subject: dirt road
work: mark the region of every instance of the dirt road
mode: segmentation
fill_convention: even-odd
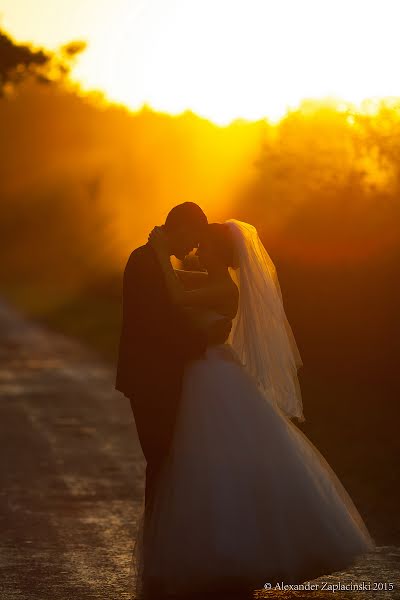
[[[113,389],[114,371],[77,343],[25,319],[5,303],[0,302],[0,408],[2,445],[1,460],[0,523],[1,527],[0,566],[1,572],[0,599],[46,600],[127,599],[129,565],[134,527],[144,488],[144,463],[128,400]],[[332,598],[364,600],[373,598],[400,599],[400,549],[384,546],[354,569],[335,577],[325,578],[330,583],[395,582],[395,591],[333,592],[310,591],[303,595],[274,593],[274,597],[295,598]]]

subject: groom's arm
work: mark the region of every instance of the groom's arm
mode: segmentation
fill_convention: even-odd
[[[188,359],[200,357],[206,349],[208,338],[205,332],[195,326],[180,308],[174,305],[161,293],[162,289],[158,278],[160,274],[154,267],[151,261],[146,260],[146,255],[136,251],[131,254],[124,273],[123,284],[123,302],[126,315],[126,326],[129,332],[129,336],[140,351],[140,348],[151,350],[151,348],[173,353],[184,359]]]

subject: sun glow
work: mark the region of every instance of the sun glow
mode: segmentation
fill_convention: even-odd
[[[399,86],[396,82],[396,64],[400,43],[397,28],[397,0],[368,1],[273,0],[167,0],[116,0],[112,3],[95,0],[85,0],[68,2],[38,1],[42,9],[30,13],[28,1],[13,4],[25,5],[25,12],[16,9],[8,0],[4,9],[4,25],[17,37],[28,36],[38,44],[86,37],[89,46],[76,65],[73,74],[83,88],[104,90],[108,98],[138,109],[145,103],[156,109],[176,114],[188,109],[223,125],[236,118],[255,119],[266,117],[276,119],[304,98],[334,96],[357,104],[367,97],[386,96],[400,96]],[[65,13],[69,10],[69,19],[56,18],[55,4]],[[46,21],[50,33],[45,37]]]

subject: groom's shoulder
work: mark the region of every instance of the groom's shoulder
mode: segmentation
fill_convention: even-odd
[[[126,265],[126,269],[139,268],[147,266],[151,260],[151,252],[148,244],[146,244],[134,249],[129,256]]]
[[[138,247],[133,250],[132,251],[130,255],[128,260],[142,260],[147,259],[150,253],[149,251],[150,249],[148,244],[144,244],[144,245]]]

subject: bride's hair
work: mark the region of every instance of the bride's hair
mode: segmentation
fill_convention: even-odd
[[[210,243],[213,250],[226,267],[237,268],[237,259],[233,237],[228,225],[224,223],[209,223],[207,230],[207,240]]]

